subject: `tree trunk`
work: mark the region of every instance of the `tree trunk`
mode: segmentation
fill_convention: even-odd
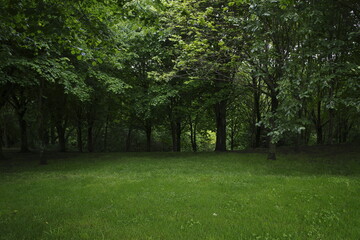
[[[276,160],[276,143],[273,143],[271,138],[270,137],[269,146],[269,151],[267,159],[268,157],[268,160]]]
[[[317,114],[316,127],[317,143],[319,145],[323,144],[323,126],[321,120],[322,122],[321,115],[321,101],[318,101],[317,106]]]
[[[190,134],[191,144],[193,152],[197,152],[197,148],[196,135],[196,121],[194,124],[192,121],[191,116],[189,116],[189,120]]]
[[[261,135],[261,126],[257,125],[261,120],[260,103],[260,96],[261,94],[260,87],[256,78],[253,78],[253,82],[254,94],[253,93],[254,101],[254,111],[255,119],[254,123],[255,127],[255,135],[254,148],[256,148],[260,147]]]
[[[89,124],[88,122],[87,135],[87,143],[88,151],[90,152],[94,152],[93,139],[93,124],[91,121]]]
[[[86,112],[87,130],[87,148],[89,153],[94,152],[94,129],[95,117],[96,115],[95,110],[96,110],[94,105],[96,101],[95,99],[93,103],[94,104],[89,105]]]
[[[255,148],[259,148],[261,145],[261,130],[262,130],[261,126],[256,126],[255,129],[256,127],[255,136],[255,142],[254,146]]]
[[[227,101],[223,100],[215,104],[215,108],[216,126],[216,144],[215,151],[226,151],[226,111]]]
[[[234,129],[231,129],[230,144],[230,148],[232,152],[234,149]]]
[[[334,120],[335,110],[333,109],[329,109],[329,120],[328,137],[327,142],[330,146],[331,145],[333,144],[334,132]]]
[[[55,130],[53,126],[51,126],[50,131],[50,141],[51,145],[55,145],[56,141]]]
[[[2,140],[5,148],[9,148],[9,144],[7,130],[7,126],[5,123],[3,127],[3,133],[2,131],[3,135],[2,135],[3,137],[1,138],[1,142]]]
[[[65,131],[65,127],[61,124],[63,123],[58,123],[56,127],[58,136],[59,144],[59,151],[62,152],[66,152],[66,146]]]
[[[176,150],[177,152],[181,152],[181,122],[179,119],[176,123]]]
[[[319,145],[323,144],[323,134],[322,127],[323,126],[319,125],[316,127],[317,143]]]
[[[271,132],[272,131],[274,130],[276,126],[275,127],[276,110],[277,112],[278,102],[277,95],[276,93],[272,93],[271,100],[271,109],[272,115],[270,119]],[[266,157],[270,160],[276,160],[276,143],[272,136],[270,136],[269,139],[269,150],[268,157]]]
[[[2,109],[7,101],[9,96],[13,90],[14,86],[13,84],[8,82],[1,88],[0,89],[0,110]],[[3,156],[2,141],[2,133],[1,124],[0,126],[0,159],[5,159],[4,154]]]
[[[146,122],[145,130],[146,134],[146,150],[147,152],[151,152],[151,140],[152,128],[151,123],[148,119]]]
[[[78,119],[77,122],[77,145],[79,152],[83,153],[81,152],[83,152],[83,148],[82,133],[82,123],[80,119]]]
[[[177,151],[177,142],[176,125],[175,120],[174,122],[171,118],[170,122],[172,142],[172,151],[175,152]]]
[[[0,126],[0,160],[4,160],[5,158],[4,154],[3,153],[3,145],[2,147],[3,141],[2,141],[3,139],[3,133],[1,128],[1,124]]]
[[[131,148],[131,139],[132,127],[129,127],[127,136],[126,141],[126,147],[125,151],[128,152],[130,152]]]
[[[44,80],[42,79],[40,80],[39,99],[38,107],[39,119],[39,130],[40,150],[40,157],[39,155],[41,165],[46,165],[47,163],[47,161],[44,155],[45,149],[45,140],[44,142],[45,129],[44,105],[43,91],[44,87]]]
[[[45,134],[44,132],[45,136],[44,140],[45,146],[48,146],[50,142],[49,130],[47,127],[45,130]]]
[[[107,150],[107,141],[108,131],[109,117],[109,113],[106,118],[104,133],[104,137],[103,150],[104,151],[106,152]]]
[[[197,152],[197,134],[195,130],[194,131],[193,135],[192,148],[193,152]]]
[[[235,121],[233,118],[231,122],[230,126],[231,124],[230,141],[230,147],[231,151],[233,151],[235,147],[235,134],[236,130],[235,132],[236,126]]]
[[[22,114],[18,114],[20,131],[20,135],[21,143],[20,152],[24,153],[25,152],[29,152],[28,146],[27,131],[27,124],[25,120],[24,119],[24,115]]]

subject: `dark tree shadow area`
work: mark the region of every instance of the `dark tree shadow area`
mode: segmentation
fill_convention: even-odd
[[[91,170],[94,169],[104,169],[107,171],[121,171],[125,170],[138,172],[167,171],[171,174],[176,174],[174,169],[182,169],[183,172],[191,174],[200,172],[211,175],[220,172],[226,172],[230,174],[239,174],[246,172],[256,175],[301,176],[333,175],[352,176],[360,176],[360,148],[356,145],[337,145],[327,146],[322,146],[301,147],[296,149],[293,147],[278,147],[278,160],[274,161],[270,161],[266,159],[266,155],[267,149],[250,149],[242,151],[216,152],[202,152],[198,153],[184,152],[179,153],[173,152],[152,152],[108,153],[46,152],[44,156],[47,159],[48,165],[40,165],[39,158],[39,153],[35,152],[21,153],[15,150],[4,150],[7,159],[0,161],[0,174],[6,174],[28,172],[58,172],[77,171],[83,169]]]

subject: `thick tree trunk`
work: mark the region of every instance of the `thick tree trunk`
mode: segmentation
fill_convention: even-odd
[[[51,126],[50,131],[50,141],[51,145],[55,145],[56,141],[55,130],[53,126]]]
[[[48,146],[50,142],[49,130],[47,127],[45,130],[45,134],[44,132],[45,136],[44,140],[45,146]]]
[[[27,152],[29,151],[28,147],[27,130],[27,124],[25,119],[24,118],[27,108],[26,109],[27,102],[26,98],[24,94],[24,89],[20,89],[18,93],[16,95],[14,92],[10,101],[10,104],[14,107],[18,120],[20,132],[20,152]]]
[[[269,146],[269,150],[268,157],[266,157],[270,160],[276,160],[276,143],[273,143],[270,137]]]
[[[349,119],[346,119],[340,122],[339,120],[339,133],[340,131],[339,138],[339,142],[342,143],[346,143],[347,141],[348,135],[352,127],[352,124],[349,123]]]
[[[13,90],[14,86],[13,84],[8,82],[7,84],[6,82],[5,87],[3,84],[3,86],[0,90],[0,110],[2,109],[7,101],[9,96]],[[5,159],[4,154],[3,156],[2,139],[2,133],[1,124],[0,126],[0,159]]]
[[[319,145],[323,144],[323,129],[321,125],[319,125],[316,127],[316,131],[317,143]]]
[[[215,104],[215,108],[216,126],[216,144],[215,151],[226,151],[226,113],[227,101],[223,100]]]
[[[66,152],[66,147],[65,130],[66,129],[60,122],[56,127],[58,136],[59,144],[59,151],[62,152]]]
[[[193,152],[197,152],[197,135],[196,131],[194,131],[193,136],[192,144],[192,148]]]
[[[262,129],[261,126],[255,126],[256,130],[255,128],[255,141],[254,146],[255,148],[259,148],[261,144],[261,133]]]

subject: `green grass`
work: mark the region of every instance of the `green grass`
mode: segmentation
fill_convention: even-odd
[[[91,154],[75,155],[70,158],[65,155],[49,160],[49,164],[45,166],[38,165],[37,160],[13,159],[1,163],[0,190],[0,239],[59,239],[63,240],[78,239],[187,239],[304,239],[347,240],[360,238],[360,161],[359,154],[349,152],[336,155],[293,154],[281,155],[277,161],[267,161],[265,155],[260,154],[230,153],[167,153]]]

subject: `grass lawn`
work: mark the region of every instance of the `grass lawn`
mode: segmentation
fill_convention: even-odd
[[[318,154],[282,154],[277,161],[266,161],[266,155],[249,153],[136,153],[86,154],[60,155],[50,160],[47,166],[39,166],[34,154],[25,155],[1,162],[0,175],[0,239],[12,240],[33,239],[127,239],[187,239],[308,239],[341,240],[360,239],[360,154],[352,151],[339,154],[324,153]]]

